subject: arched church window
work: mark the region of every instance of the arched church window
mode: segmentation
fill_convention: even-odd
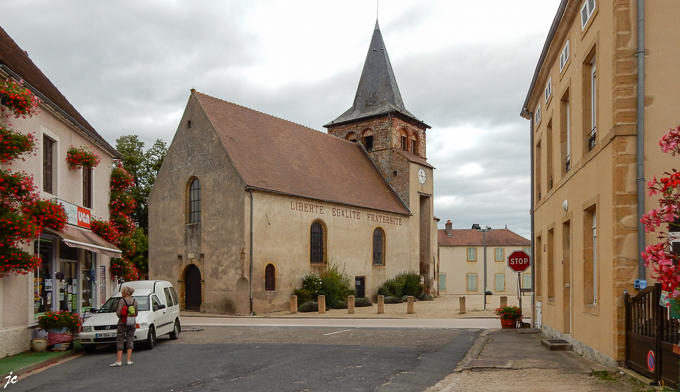
[[[362,138],[363,137],[364,146],[367,151],[372,151],[373,147],[373,134],[372,130],[368,129],[363,132]]]
[[[189,209],[188,207],[189,214],[188,218],[189,223],[197,223],[201,221],[201,198],[200,183],[199,179],[195,178],[191,181],[189,189]]]
[[[408,151],[408,138],[407,133],[403,130],[401,130],[400,133],[400,148],[405,151]]]
[[[324,261],[325,242],[324,227],[318,220],[312,223],[310,230],[310,263],[323,263]]]
[[[414,134],[412,137],[411,142],[411,151],[414,155],[418,155],[418,140],[417,135]]]
[[[384,254],[384,243],[385,237],[384,233],[381,228],[376,228],[373,233],[373,265],[385,265]]]
[[[275,277],[276,270],[274,265],[270,263],[265,267],[265,291],[275,291],[276,281],[276,275]]]
[[[352,132],[349,132],[346,137],[346,141],[347,140],[352,142],[355,143],[357,142],[357,138],[356,133]]]

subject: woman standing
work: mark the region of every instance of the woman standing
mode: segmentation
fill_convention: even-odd
[[[122,288],[122,298],[118,302],[116,313],[118,317],[117,328],[117,342],[116,346],[117,350],[117,361],[109,366],[122,366],[122,355],[124,347],[127,346],[127,365],[132,365],[131,357],[133,348],[134,338],[136,328],[136,324],[128,326],[126,323],[127,316],[132,317],[136,316],[138,305],[137,300],[130,298],[134,292],[134,288],[126,286]],[[134,314],[123,315],[123,309],[126,308],[131,311],[134,305]]]

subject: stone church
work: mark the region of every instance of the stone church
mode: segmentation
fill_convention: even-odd
[[[286,309],[294,289],[300,287],[303,277],[310,272],[319,273],[333,263],[350,276],[359,297],[375,298],[379,286],[402,271],[419,272],[428,291],[433,292],[437,286],[437,223],[433,213],[433,167],[426,161],[426,132],[430,127],[410,113],[404,106],[379,28],[376,24],[352,108],[325,125],[327,134],[192,90],[182,118],[149,198],[149,278],[169,280],[178,286],[183,309],[208,312],[241,314]]]

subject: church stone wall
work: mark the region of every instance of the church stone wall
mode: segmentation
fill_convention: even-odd
[[[244,233],[245,199],[244,187],[223,146],[196,98],[192,95],[149,198],[149,274],[151,279],[163,279],[172,282],[179,291],[182,305],[184,301],[184,275],[189,264],[197,265],[201,273],[201,295],[203,302],[202,310],[215,313],[247,313],[249,309],[248,300],[237,302],[236,287],[238,279],[245,275],[244,258],[245,237]],[[194,178],[198,178],[201,185],[201,223],[187,224],[187,206],[189,183]]]
[[[320,221],[324,227],[326,242],[326,254],[328,263],[335,264],[350,277],[353,286],[355,277],[364,276],[366,283],[366,297],[375,298],[378,287],[386,280],[404,271],[418,271],[418,246],[412,239],[418,237],[418,219],[411,216],[395,214],[295,197],[263,192],[253,192],[254,197],[253,204],[253,294],[256,312],[288,309],[289,300],[295,288],[299,288],[306,273],[320,268],[310,263],[310,228],[313,221]],[[373,230],[379,226],[385,233],[385,266],[374,266],[372,262],[372,252]],[[270,263],[276,267],[276,291],[265,291],[265,267]]]

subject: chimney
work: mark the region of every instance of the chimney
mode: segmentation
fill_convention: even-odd
[[[445,226],[445,230],[448,237],[451,237],[452,235],[452,222],[449,220],[448,219]]]

